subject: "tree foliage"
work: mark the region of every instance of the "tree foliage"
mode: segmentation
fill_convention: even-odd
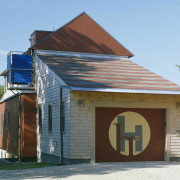
[[[4,93],[4,86],[0,85],[0,100],[3,95]]]
[[[176,65],[179,69],[180,71],[180,65]]]

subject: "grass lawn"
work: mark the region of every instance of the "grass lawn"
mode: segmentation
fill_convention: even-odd
[[[57,166],[54,164],[49,163],[45,163],[29,162],[22,162],[20,163],[12,163],[5,165],[0,165],[0,170],[12,170],[21,169],[25,169],[40,168],[53,166]]]

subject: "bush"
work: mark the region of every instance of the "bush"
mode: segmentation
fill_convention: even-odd
[[[4,86],[0,85],[0,99],[1,99],[4,93]]]

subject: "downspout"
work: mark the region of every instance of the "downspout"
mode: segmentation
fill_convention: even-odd
[[[24,106],[23,108],[24,104],[24,99],[23,95],[20,94],[19,97],[19,156],[18,154],[19,158],[18,157],[19,161],[20,162],[21,162],[21,158],[23,158],[22,154],[23,156],[23,151],[22,147],[24,147],[23,136],[23,129],[22,131],[23,126],[22,121],[22,117],[25,117],[23,116],[22,115],[22,106],[24,111]]]
[[[61,141],[61,164],[59,165],[63,165],[64,163],[64,152],[63,149],[64,151],[63,142],[63,117],[62,112],[63,114],[62,104],[62,100],[63,96],[62,93],[62,89],[60,86],[60,127]]]
[[[21,95],[19,95],[19,154],[18,152],[19,158],[19,162],[21,162]]]

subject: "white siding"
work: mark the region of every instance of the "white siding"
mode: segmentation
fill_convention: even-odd
[[[36,56],[35,59],[36,74],[35,77],[35,85],[37,92],[37,106],[41,104],[42,110],[42,131],[43,132],[39,133],[38,121],[38,117],[37,118],[37,152],[39,160],[40,162],[40,156],[41,152],[54,155],[56,156],[60,156],[61,151],[60,130],[60,86],[67,86],[66,85],[53,71]],[[69,129],[70,121],[70,92],[68,88],[64,87],[63,90],[63,98],[65,102],[65,122],[64,145],[64,156],[65,158],[69,158],[70,154],[69,144],[70,138],[70,127]],[[48,131],[48,105],[51,104],[52,106],[53,115],[52,119],[52,131],[50,134]]]

